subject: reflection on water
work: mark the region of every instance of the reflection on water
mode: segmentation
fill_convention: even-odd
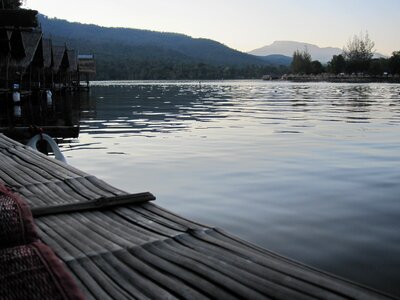
[[[70,163],[130,192],[151,191],[156,195],[158,204],[187,217],[223,228],[257,244],[292,258],[333,273],[400,295],[400,236],[398,232],[400,225],[400,85],[373,84],[285,83],[246,81],[222,81],[215,82],[96,82],[80,105],[80,138],[62,145]]]
[[[150,137],[155,136],[159,133],[173,133],[213,127],[219,118],[238,122],[240,127],[243,120],[259,120],[263,124],[287,126],[294,128],[308,126],[303,122],[315,120],[324,121],[337,121],[355,123],[369,123],[371,106],[374,111],[374,117],[382,106],[387,104],[397,106],[399,95],[397,86],[377,86],[327,85],[319,86],[313,85],[305,86],[289,84],[263,85],[259,84],[227,83],[197,83],[187,82],[171,84],[166,82],[146,83],[107,82],[98,84],[92,91],[91,100],[96,100],[97,109],[89,109],[83,112],[88,114],[81,124],[82,132],[94,134],[105,134],[109,133],[127,136],[145,135]],[[395,109],[389,119],[390,122],[398,123],[398,113]],[[280,133],[301,133],[297,130],[275,130]]]
[[[24,143],[31,137],[37,133],[40,127],[46,133],[56,138],[60,138],[65,139],[78,137],[79,133],[80,107],[80,103],[85,103],[85,94],[76,93],[72,94],[61,94],[57,93],[48,97],[44,94],[35,94],[22,97],[21,101],[15,103],[10,99],[7,100],[6,96],[0,98],[0,131],[10,137]]]

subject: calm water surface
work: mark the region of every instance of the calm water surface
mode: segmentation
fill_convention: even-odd
[[[307,84],[247,81],[222,81],[218,82],[149,82],[96,82],[81,106],[81,130],[79,139],[63,146],[69,163],[130,192],[152,191],[157,197],[157,204],[191,219],[220,227],[245,239],[296,260],[368,285],[400,295],[400,85],[311,83]]]

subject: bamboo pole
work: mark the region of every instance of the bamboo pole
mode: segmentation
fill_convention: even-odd
[[[32,208],[31,210],[34,217],[41,217],[43,216],[59,214],[75,212],[79,212],[91,210],[97,210],[106,208],[110,208],[118,206],[136,204],[142,203],[150,201],[155,200],[155,196],[148,192],[135,194],[123,195],[105,198],[105,197],[100,198],[83,202],[58,205],[53,205],[49,206]]]

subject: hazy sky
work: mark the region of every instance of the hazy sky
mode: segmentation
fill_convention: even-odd
[[[195,37],[204,37],[219,41],[233,48],[243,51],[249,51],[271,43],[276,40],[292,40],[317,44],[321,46],[332,46],[342,48],[353,35],[368,31],[377,51],[387,55],[396,50],[400,50],[400,0],[255,0],[114,0],[110,1],[102,0],[27,0],[26,6],[35,9],[48,16],[86,23],[92,23],[104,26],[133,28],[182,33]]]

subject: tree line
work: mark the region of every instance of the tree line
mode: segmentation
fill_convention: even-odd
[[[16,9],[20,8],[25,1],[15,0],[0,0],[0,8],[3,9]]]
[[[241,79],[260,79],[263,75],[268,74],[278,77],[289,72],[289,66],[281,66],[261,64],[233,64],[213,63],[199,59],[186,56],[174,51],[150,45],[136,46],[114,42],[101,40],[97,41],[78,39],[70,39],[59,36],[52,36],[52,39],[55,44],[60,44],[65,43],[73,49],[79,49],[80,53],[95,53],[96,69],[96,80],[161,80],[168,79],[172,80]]]
[[[308,75],[313,74],[317,75],[322,73],[341,74],[366,74],[376,76],[386,74],[400,74],[400,51],[393,52],[391,57],[387,58],[373,58],[374,52],[374,43],[369,37],[368,33],[360,33],[360,35],[355,35],[344,48],[342,54],[334,55],[330,61],[325,65],[316,60],[312,60],[307,48],[302,51],[298,50],[294,52],[291,67],[291,72],[295,74],[303,74]]]
[[[101,80],[116,80],[120,79],[131,80],[206,80],[233,79],[258,79],[267,74],[272,74],[279,76],[288,72],[288,68],[283,66],[276,67],[272,66],[248,65],[244,66],[230,65],[232,66],[220,65],[214,65],[206,63],[193,61],[186,62],[176,61],[165,59],[146,59],[142,60],[133,58],[127,59],[119,59],[113,56],[110,60],[103,56],[97,56],[96,61],[96,66],[97,74],[96,79]]]

